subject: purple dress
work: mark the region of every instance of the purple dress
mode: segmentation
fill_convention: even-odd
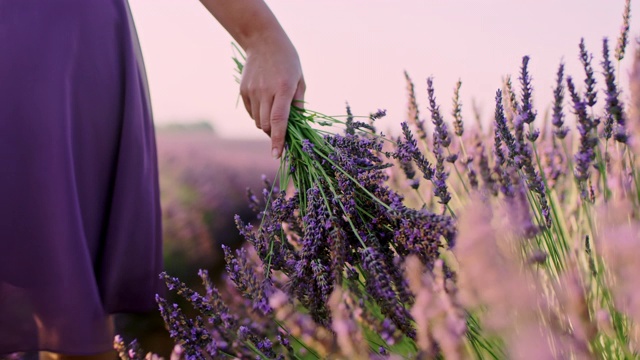
[[[43,350],[80,355],[106,351],[112,348],[112,337],[108,315],[113,313],[147,311],[155,309],[154,296],[160,289],[158,275],[162,268],[160,208],[155,137],[144,69],[135,30],[126,0],[0,0],[0,355],[9,352]]]

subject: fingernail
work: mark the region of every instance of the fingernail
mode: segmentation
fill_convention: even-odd
[[[275,160],[276,159],[279,157],[279,152],[277,148],[273,148],[272,151],[272,156]]]

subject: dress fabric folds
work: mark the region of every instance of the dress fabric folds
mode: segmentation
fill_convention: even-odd
[[[73,355],[93,354],[111,349],[113,341],[108,315],[113,313],[150,311],[156,308],[154,296],[161,289],[158,274],[162,271],[161,222],[155,136],[144,67],[127,0],[0,0],[0,355],[15,352],[44,350]]]

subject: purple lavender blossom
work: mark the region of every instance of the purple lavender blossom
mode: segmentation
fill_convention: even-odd
[[[467,175],[469,182],[471,188],[475,190],[478,189],[478,181],[477,174],[474,168],[472,163],[468,163],[466,166],[467,171]]]
[[[536,141],[540,135],[540,129],[534,129],[527,132],[527,133],[526,137],[528,141],[532,142],[532,143]]]
[[[523,162],[523,169],[526,176],[527,185],[533,192],[537,193],[543,218],[547,227],[551,226],[552,222],[549,205],[546,196],[546,192],[545,185],[538,171],[534,165],[532,155],[527,146],[524,156],[522,156]]]
[[[426,139],[425,121],[420,118],[419,108],[416,99],[415,92],[415,88],[413,83],[406,70],[404,73],[407,84],[407,88],[409,97],[408,102],[408,121],[412,123],[416,128],[416,130],[420,139]]]
[[[476,140],[476,152],[478,155],[478,164],[480,172],[480,175],[483,181],[485,187],[493,196],[497,196],[498,192],[496,187],[495,180],[492,175],[492,171],[489,164],[489,160],[486,154],[485,148],[481,141],[479,137]],[[497,137],[498,147],[500,141],[499,137]],[[500,153],[503,152],[499,148]]]
[[[412,160],[406,161],[407,155],[402,157],[404,158],[399,158],[398,161],[401,169],[405,175],[410,185],[413,189],[417,189],[420,183],[418,179],[415,179],[416,173]],[[403,143],[401,138],[397,138],[396,143],[396,153],[398,152],[398,148],[397,144]]]
[[[280,333],[277,336],[277,341],[282,347],[286,348],[288,353],[291,354],[295,353],[294,352],[294,350],[290,343],[288,336],[289,335],[287,335]]]
[[[240,341],[244,341],[248,340],[250,332],[249,328],[245,326],[240,326],[238,329],[237,336],[238,334],[238,338]]]
[[[427,79],[429,99],[429,109],[431,113],[432,122],[435,126],[432,151],[436,159],[436,166],[433,180],[434,188],[434,195],[440,199],[438,202],[446,206],[451,199],[446,182],[449,174],[445,170],[444,164],[445,160],[445,156],[443,152],[443,148],[448,148],[451,142],[451,140],[447,126],[440,112],[439,107],[436,102],[435,91],[433,85],[433,78],[430,77]]]
[[[504,113],[503,106],[502,94],[501,90],[497,90],[496,97],[495,122],[494,139],[494,153],[496,160],[494,167],[494,174],[497,176],[501,192],[508,197],[512,197],[514,193],[513,184],[511,180],[510,171],[515,171],[516,158],[518,155],[518,151],[515,137],[510,133]],[[503,144],[507,147],[508,155],[504,154]]]
[[[343,228],[344,223],[339,223],[337,219],[334,219],[331,228],[328,239],[328,243],[331,256],[331,270],[334,283],[338,285],[342,284],[343,277],[343,273],[345,270],[345,266],[347,254],[347,235]]]
[[[260,206],[258,199],[250,188],[247,188],[246,190],[248,202],[251,210],[257,213],[258,213],[260,217],[262,215],[260,213],[265,209],[261,209]]]
[[[373,248],[369,247],[361,251],[363,266],[368,275],[366,284],[368,291],[380,305],[382,313],[389,317],[398,328],[411,338],[415,338],[415,331],[411,323],[411,316],[408,310],[397,301],[396,293],[393,289],[393,283],[388,273],[388,271],[378,252]]]
[[[627,137],[625,126],[625,117],[624,106],[620,98],[620,92],[617,87],[614,68],[609,58],[609,54],[608,39],[604,37],[602,50],[603,60],[602,64],[606,87],[605,93],[606,97],[605,104],[606,117],[604,123],[604,139],[611,139],[615,124],[615,140],[622,143],[626,143]]]
[[[329,267],[324,265],[320,259],[316,259],[311,261],[311,269],[314,276],[314,280],[317,284],[322,295],[323,299],[328,299],[333,289],[333,285],[332,281],[333,277]]]
[[[264,315],[269,314],[272,310],[268,305],[269,290],[268,285],[263,279],[259,279],[247,257],[246,249],[242,248],[236,250],[235,257],[228,246],[222,245],[225,256],[227,274],[238,290],[245,298],[252,301],[254,310],[258,310]]]
[[[434,187],[434,195],[440,199],[438,202],[446,206],[451,199],[451,195],[449,193],[446,182],[449,174],[445,170],[444,164],[445,158],[443,153],[441,139],[439,136],[435,136],[434,139],[433,153],[436,159],[436,166],[434,176],[432,180]]]
[[[261,220],[262,226],[256,231],[251,224],[244,224],[238,215],[235,218],[236,225],[240,233],[256,250],[258,254],[265,262],[269,264],[270,269],[277,270],[292,269],[297,260],[296,255],[291,244],[283,240],[283,234],[282,223],[289,221],[294,217],[294,212],[299,201],[299,194],[295,193],[288,199],[285,194],[282,192],[269,201],[269,206],[266,212],[261,210],[257,215]]]
[[[235,328],[237,320],[230,312],[228,307],[225,305],[216,289],[212,288],[206,272],[201,272],[200,276],[204,279],[207,292],[207,299],[186,286],[187,285],[178,279],[163,272],[160,276],[165,282],[169,290],[175,290],[177,294],[188,300],[191,305],[201,314],[208,317],[208,322],[215,326],[227,329],[231,329]]]
[[[521,103],[521,107],[519,113],[522,117],[522,121],[527,124],[531,124],[535,120],[536,116],[536,112],[533,108],[532,97],[532,93],[533,91],[531,82],[532,80],[528,70],[528,64],[530,60],[529,56],[524,56],[522,60],[521,72],[519,78],[522,88]]]
[[[416,140],[415,141],[406,121],[401,124],[405,141],[398,143],[398,147],[395,156],[402,161],[411,162],[409,161],[414,161],[419,170],[422,172],[423,176],[426,180],[432,180],[434,173],[432,166],[419,149]]]
[[[442,236],[448,243],[450,248],[454,247],[456,233],[454,224],[450,217],[444,215],[440,215],[429,213],[424,210],[412,210],[406,209],[402,217],[397,220],[397,225],[394,231],[394,242],[397,250],[402,257],[411,254],[417,255],[425,266],[429,269],[433,269],[433,265],[439,254],[440,242]]]
[[[169,328],[169,333],[172,338],[181,344],[188,358],[202,360],[206,359],[205,355],[201,349],[212,349],[213,338],[205,327],[202,319],[198,316],[194,320],[186,317],[176,304],[169,305],[167,301],[159,296],[155,296],[159,307],[161,315]]]
[[[440,112],[439,107],[436,102],[435,91],[433,84],[433,78],[429,77],[427,80],[427,88],[429,100],[429,109],[431,113],[432,122],[435,126],[434,135],[434,143],[438,142],[437,143],[444,148],[448,148],[451,142],[450,135],[446,124]]]
[[[532,99],[533,91],[531,80],[528,69],[529,57],[525,56],[522,61],[520,80],[522,88],[521,107],[520,112],[514,122],[514,126],[518,147],[517,151],[518,153],[516,163],[518,167],[522,168],[526,176],[528,188],[537,193],[541,210],[546,226],[550,227],[552,222],[549,205],[546,196],[545,185],[534,163],[534,156],[530,144],[524,142],[522,135],[524,123],[529,124],[529,130],[526,136],[531,143],[535,142],[539,135],[539,130],[533,128],[532,124],[536,117],[536,113],[533,109]]]
[[[347,102],[346,104],[346,111],[347,115],[346,124],[346,130],[347,134],[351,135],[355,134],[355,130],[353,126],[353,124],[354,118],[349,104]]]
[[[554,89],[554,101],[553,108],[552,123],[555,128],[554,130],[554,134],[557,138],[561,139],[565,138],[568,132],[568,128],[564,124],[564,115],[563,111],[564,107],[564,63],[560,63],[557,73],[556,78],[556,85]]]
[[[460,137],[464,134],[464,126],[462,116],[462,105],[460,101],[460,90],[462,83],[459,79],[454,89],[453,106],[452,115],[454,118],[454,131],[457,136]]]
[[[436,173],[433,181],[434,187],[434,195],[439,198],[439,203],[446,206],[449,202],[451,200],[451,196],[448,190],[447,186],[446,181],[448,177],[448,173],[444,171],[443,158],[439,151],[436,156],[437,162]],[[443,170],[437,170],[441,168]]]
[[[590,169],[595,157],[595,151],[594,149],[597,144],[597,140],[592,133],[595,128],[594,122],[587,113],[587,103],[579,95],[576,90],[570,75],[567,79],[567,86],[573,102],[574,113],[576,114],[578,122],[577,126],[580,136],[580,143],[578,153],[575,154],[575,162],[574,174],[581,190],[581,195],[584,200],[588,198],[586,187],[586,183],[590,175]]]
[[[551,148],[544,153],[543,161],[545,177],[550,188],[554,188],[559,178],[564,172],[563,164],[564,162],[564,158],[561,150],[557,142],[553,140]]]
[[[309,309],[311,315],[316,322],[323,324],[329,324],[329,311],[326,302],[331,292],[334,281],[330,267],[332,262],[329,258],[330,252],[327,242],[332,224],[332,218],[319,187],[315,186],[307,190],[307,208],[303,218],[304,226],[302,240],[302,246],[299,259],[295,266],[295,272],[291,274],[291,289],[297,298],[301,300],[302,304]],[[355,202],[351,203],[347,201],[347,206],[355,210]]]
[[[266,355],[271,357],[275,357],[275,354],[273,350],[273,344],[270,339],[266,338],[263,339],[258,341],[257,340],[256,346],[259,351]]]
[[[511,76],[506,76],[506,80],[504,85],[506,94],[507,95],[505,99],[508,104],[509,108],[510,111],[514,114],[520,113],[519,112],[520,106],[517,100],[517,96],[513,88],[512,79],[511,81]]]
[[[311,156],[315,156],[314,147],[315,145],[312,143],[307,139],[303,139],[302,142],[302,148],[304,152]]]
[[[499,88],[496,93],[496,103],[495,116],[496,134],[499,135],[499,140],[506,145],[508,152],[508,156],[506,157],[507,163],[514,164],[516,158],[519,153],[516,139],[510,131],[508,127],[504,112],[502,96],[502,92]],[[497,158],[500,162],[504,163],[505,156],[502,153],[500,143],[496,141],[496,145],[495,149]]]
[[[386,116],[386,109],[379,109],[374,113],[370,114],[369,118],[370,118],[371,121],[374,121],[382,118]]]
[[[583,66],[586,76],[585,80],[586,88],[584,96],[586,100],[586,104],[590,107],[592,107],[596,104],[597,100],[596,79],[595,81],[594,72],[591,63],[593,56],[592,54],[588,53],[584,40],[582,37],[579,45],[580,51],[580,60]]]
[[[618,38],[618,42],[615,51],[615,57],[619,62],[624,58],[625,52],[629,41],[628,36],[630,28],[630,0],[625,0],[625,8],[623,14],[623,24],[621,30],[620,37]]]
[[[198,274],[205,288],[206,295],[203,301],[210,305],[215,313],[215,316],[208,321],[216,326],[221,327],[224,329],[234,329],[237,325],[238,319],[230,310],[224,302],[220,293],[213,285],[207,270],[199,270]],[[183,291],[183,296],[191,302],[195,309],[204,315],[208,315],[209,308],[199,304],[199,301],[193,301],[193,293],[187,291]]]
[[[146,354],[141,348],[140,344],[135,339],[130,343],[127,346],[124,341],[120,335],[116,335],[114,339],[114,348],[118,354],[121,359],[126,360],[144,360]],[[3,356],[3,359],[8,360],[20,360],[25,358],[23,353],[15,353]]]
[[[520,183],[515,186],[516,191],[514,197],[510,199],[510,204],[509,216],[511,217],[510,221],[514,224],[514,228],[518,231],[520,236],[529,239],[535,237],[539,232],[539,228],[534,223],[529,210],[529,202],[527,198],[524,186]],[[519,177],[514,180],[519,181]]]

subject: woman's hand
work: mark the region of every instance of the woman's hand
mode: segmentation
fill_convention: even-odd
[[[255,122],[256,126],[271,137],[272,147],[272,156],[277,159],[282,154],[290,110],[292,103],[302,108],[304,100],[305,84],[299,59],[296,51],[287,37],[278,36],[274,39],[268,39],[274,34],[267,34],[267,39],[257,42],[255,46],[246,48],[247,58],[242,77],[240,88],[240,92],[246,109]]]
[[[247,59],[243,72],[240,89],[244,104],[257,126],[270,136],[272,141],[272,154],[274,158],[280,157],[283,150],[290,108],[295,99],[297,106],[303,106],[305,86],[299,59],[296,50],[273,14],[263,0],[201,0],[201,2],[247,53]]]

